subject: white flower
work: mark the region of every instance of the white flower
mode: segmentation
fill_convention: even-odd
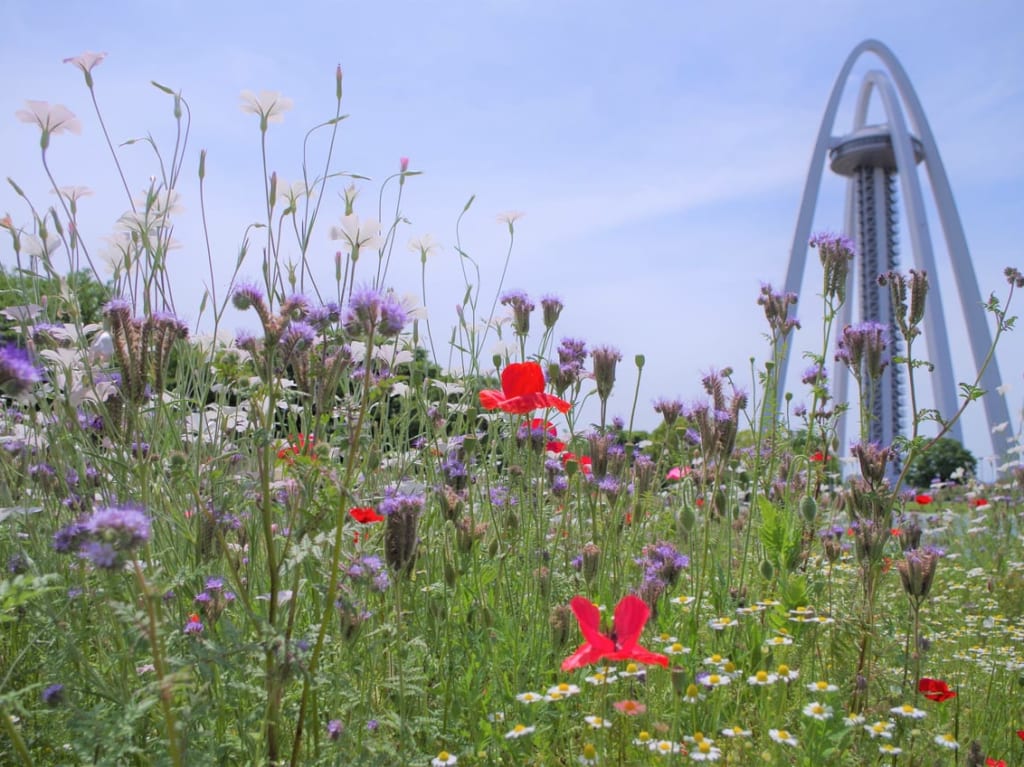
[[[679,753],[680,749],[679,744],[664,740],[661,740],[650,743],[649,748],[651,751],[662,755]]]
[[[519,738],[532,733],[535,731],[535,726],[525,726],[521,724],[516,724],[513,729],[506,733],[504,737],[510,740]]]
[[[47,235],[45,242],[37,236],[32,234],[22,236],[22,250],[28,255],[43,258],[48,258],[60,248],[62,244],[61,240],[52,234]]]
[[[902,749],[889,743],[886,743],[879,746],[879,753],[886,755],[896,756],[902,753]]]
[[[890,712],[899,716],[912,719],[920,719],[926,717],[926,712],[916,708],[912,705],[908,704],[904,704],[904,705],[891,708]]]
[[[1012,387],[1008,382],[996,387],[997,394],[1004,395],[1010,391]]]
[[[454,755],[446,751],[441,751],[438,756],[432,759],[431,764],[434,767],[448,767],[457,763],[457,757]]]
[[[431,234],[426,234],[416,238],[409,239],[408,246],[409,250],[420,255],[422,261],[426,261],[429,257],[441,249],[441,245],[434,238]]]
[[[934,737],[934,742],[937,744],[952,750],[958,750],[959,745],[955,737],[950,733],[946,733]]]
[[[895,725],[891,722],[882,721],[878,721],[871,725],[865,725],[864,728],[872,738],[879,737],[888,739],[892,739],[892,731]]]
[[[14,114],[23,122],[37,124],[42,131],[41,145],[45,149],[48,145],[50,135],[56,135],[67,131],[77,135],[81,135],[81,124],[73,113],[65,106],[58,104],[52,105],[44,101],[26,100],[27,110],[19,110]]]
[[[353,252],[361,249],[378,250],[382,244],[380,236],[380,222],[375,219],[368,218],[361,222],[357,214],[348,214],[341,217],[341,227],[330,227],[330,238],[334,240],[345,240]]]
[[[806,689],[811,692],[834,692],[838,690],[838,686],[823,680],[818,680],[820,681],[810,683],[806,685]]]
[[[85,74],[89,74],[93,68],[102,62],[108,54],[104,52],[98,53],[87,51],[77,56],[63,59],[63,63],[70,63],[77,67]]]
[[[240,107],[243,112],[259,115],[261,122],[261,130],[265,131],[268,123],[278,123],[283,122],[283,114],[293,107],[293,101],[283,96],[278,92],[263,90],[257,95],[247,89],[241,92],[242,103]]]
[[[529,704],[541,701],[543,697],[537,693],[531,692],[524,692],[516,695],[516,699],[520,702]]]
[[[690,756],[693,761],[716,761],[721,758],[722,753],[720,749],[711,745],[711,742],[705,739],[699,742],[696,747],[690,751]]]
[[[752,731],[743,729],[739,726],[734,726],[730,728],[726,728],[722,730],[722,735],[731,738],[746,738],[752,736]]]
[[[599,716],[593,715],[584,716],[584,721],[594,729],[602,729],[609,728],[613,725],[610,721]]]
[[[498,214],[497,219],[498,223],[506,223],[511,228],[513,224],[525,215],[522,211],[514,210],[510,210]]]
[[[816,702],[810,702],[803,709],[804,715],[822,721],[831,718],[833,712],[832,707]]]
[[[578,694],[581,690],[577,685],[565,683],[562,683],[551,687],[548,691],[548,694],[554,694],[556,693],[562,696],[566,697]]]
[[[55,191],[51,189],[51,193],[56,193],[64,197],[70,202],[75,202],[79,199],[85,196],[89,196],[93,195],[93,191],[89,188],[84,186],[64,186]]]
[[[782,729],[769,729],[769,735],[774,741],[792,746],[797,746],[798,742],[796,738],[787,731]]]

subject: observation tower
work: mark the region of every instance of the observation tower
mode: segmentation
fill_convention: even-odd
[[[855,244],[856,259],[850,271],[846,302],[840,312],[839,329],[852,322],[877,321],[888,328],[890,357],[904,354],[886,288],[877,285],[878,274],[913,267],[927,272],[930,284],[923,327],[928,360],[935,366],[930,376],[935,408],[943,419],[951,418],[959,406],[946,323],[958,321],[944,312],[936,260],[926,217],[919,164],[925,167],[960,302],[974,369],[960,371],[962,380],[973,381],[987,356],[992,338],[964,232],[937,146],[919,100],[901,64],[883,43],[868,39],[854,48],[842,67],[831,92],[818,133],[802,197],[785,282],[785,291],[799,294],[809,250],[808,243],[827,156],[832,171],[847,178],[844,232]],[[886,446],[910,424],[904,381],[890,363],[874,395],[870,439]],[[1002,380],[994,357],[982,376],[983,402],[995,454],[1002,455],[1011,446],[1003,434],[1012,434],[1012,428],[996,434],[991,428],[1010,420],[1005,397],[997,390]],[[873,54],[885,68],[868,70],[860,84],[851,132],[840,137],[833,136],[836,115],[853,67],[865,54]],[[869,125],[866,120],[872,96],[877,94],[886,119],[882,124]],[[846,401],[849,375],[834,365],[836,401]],[[900,210],[905,214],[905,227],[912,263],[900,264]],[[845,418],[839,432],[841,450],[848,448]],[[785,382],[789,354],[788,349],[781,363],[780,381]],[[962,441],[962,431],[958,422],[948,435]],[[852,318],[856,303],[859,316]]]

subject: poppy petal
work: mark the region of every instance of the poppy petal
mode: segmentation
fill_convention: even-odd
[[[638,645],[635,645],[630,648],[624,648],[618,652],[611,655],[606,656],[608,659],[618,661],[634,661],[648,665],[660,665],[666,668],[669,664],[669,659],[665,655],[652,652]]]
[[[479,392],[479,397],[482,407],[489,410],[500,408],[505,401],[505,397],[503,393],[496,390],[490,389]]]
[[[512,363],[505,368],[500,376],[505,397],[509,399],[526,394],[538,393],[543,391],[545,383],[543,372],[540,365],[535,362],[526,362],[522,363]]]
[[[604,646],[610,651],[614,651],[614,645],[609,637],[602,634],[600,630],[600,612],[597,606],[584,597],[576,596],[570,601],[570,607],[576,616],[581,632],[588,643],[597,648]]]
[[[625,649],[633,647],[638,641],[650,614],[650,609],[644,601],[635,595],[626,595],[616,606],[614,618],[614,633],[619,646]]]

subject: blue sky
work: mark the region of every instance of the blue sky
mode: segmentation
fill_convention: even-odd
[[[84,134],[55,136],[48,157],[59,183],[87,185],[97,193],[81,202],[82,233],[97,251],[128,204],[106,152],[80,72],[61,60],[88,50],[110,54],[94,72],[101,108],[115,143],[150,133],[167,152],[174,138],[170,98],[148,84],[152,79],[181,91],[193,110],[177,234],[184,248],[173,252],[178,311],[194,321],[206,268],[198,224],[197,153],[207,149],[207,216],[223,292],[246,225],[261,219],[259,133],[256,118],[239,110],[241,90],[278,90],[295,105],[269,132],[269,167],[285,179],[298,179],[304,132],[333,114],[335,66],[345,70],[344,120],[333,167],[369,176],[356,212],[375,216],[377,186],[406,155],[421,174],[406,185],[393,281],[400,290],[419,291],[419,263],[403,246],[409,238],[430,233],[445,247],[428,265],[428,302],[436,337],[446,337],[464,288],[454,248],[455,221],[471,194],[477,196],[462,228],[463,246],[483,268],[482,295],[494,293],[507,245],[507,230],[495,217],[508,209],[523,211],[505,287],[560,295],[567,304],[558,331],[620,348],[625,357],[610,412],[628,416],[635,381],[634,354],[647,355],[636,422],[650,428],[658,422],[649,404],[657,396],[697,397],[701,370],[731,365],[748,385],[750,360],[767,357],[763,316],[755,301],[762,280],[781,285],[813,142],[838,69],[857,42],[872,36],[887,44],[904,65],[923,104],[952,183],[983,295],[1004,290],[1003,266],[1023,266],[1024,187],[1024,9],[1014,1],[636,3],[512,0],[466,2],[80,3],[53,0],[44,15],[30,2],[6,2],[0,33],[0,65],[9,76],[0,96],[0,169],[42,206],[54,203],[40,167],[36,132],[13,116],[27,98],[65,104],[82,119]],[[1024,388],[1024,328],[1008,339],[998,357],[1012,412],[1019,413]],[[811,265],[802,292],[800,349],[819,345],[814,295],[819,272]],[[815,229],[841,227],[843,182],[827,173]],[[153,157],[139,144],[121,150],[133,193],[141,192],[154,170]],[[953,283],[941,265],[938,277],[956,349],[964,349]],[[24,203],[6,186],[0,189],[0,210],[21,225],[31,221]],[[980,408],[967,423],[967,443],[980,456],[990,452]],[[859,77],[875,62],[866,59],[855,71],[837,126],[849,126]],[[314,251],[327,275],[336,247],[324,225]],[[328,191],[322,222],[332,224],[342,212],[341,182]],[[957,381],[974,377],[966,351],[953,354]],[[0,261],[11,263],[10,242],[1,241]],[[938,260],[946,259],[941,239],[936,237]],[[239,316],[228,329],[247,325]]]

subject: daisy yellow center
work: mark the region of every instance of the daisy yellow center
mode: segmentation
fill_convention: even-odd
[[[713,674],[709,676],[708,681],[712,684],[717,684],[721,681],[721,677],[717,674]]]
[[[688,686],[686,690],[686,696],[692,698],[697,697],[698,693],[698,689],[696,685],[691,683]]]
[[[816,684],[817,689],[820,690],[826,690],[828,686],[827,682],[823,681],[818,681]]]
[[[779,739],[787,739],[790,737],[788,731],[783,730],[779,730],[778,735]]]
[[[552,692],[551,692],[549,697],[553,700],[558,700],[563,696],[558,691],[554,691]]]
[[[667,751],[671,750],[671,743],[665,741],[661,741],[658,745],[659,750],[663,751]]]
[[[450,759],[450,755],[447,751],[443,751],[438,754],[438,761],[446,762]]]
[[[815,714],[821,714],[825,711],[824,707],[820,704],[815,704],[812,708],[812,712]]]
[[[757,672],[756,677],[757,682],[766,682],[768,678],[768,673],[762,670]]]
[[[586,759],[591,760],[595,759],[597,754],[596,749],[592,744],[586,744],[583,748],[583,755]]]
[[[649,740],[650,736],[649,732],[645,731],[641,731],[638,736],[638,740],[645,741]]]
[[[873,725],[872,729],[878,733],[884,732],[888,729],[885,723],[881,722],[878,722]]]
[[[638,671],[638,666],[634,663],[629,663],[626,668],[627,673],[634,674]]]
[[[711,746],[706,740],[702,740],[699,744],[699,748],[700,752],[705,754],[710,752]]]
[[[727,662],[724,667],[725,671],[728,673],[734,672],[736,668],[735,664],[731,662]]]
[[[721,662],[723,657],[718,654],[715,654],[711,656],[711,662],[715,664],[717,664]]]
[[[524,725],[520,724],[516,724],[513,729],[515,733],[519,733],[523,732],[526,728]]]
[[[566,692],[570,689],[568,684],[566,683],[562,683],[558,685],[558,690],[561,692]]]
[[[593,678],[597,681],[604,681],[606,677],[603,673],[596,673]]]
[[[909,714],[913,713],[915,709],[912,705],[908,704],[904,704],[902,707],[903,712],[907,714]]]
[[[672,644],[670,649],[673,653],[677,653],[682,651],[683,647],[680,643],[677,642]]]
[[[780,664],[778,668],[778,672],[780,676],[787,676],[790,672],[788,665],[784,664]]]
[[[947,733],[942,736],[942,738],[947,742],[954,742],[955,740],[954,736],[951,734]]]

